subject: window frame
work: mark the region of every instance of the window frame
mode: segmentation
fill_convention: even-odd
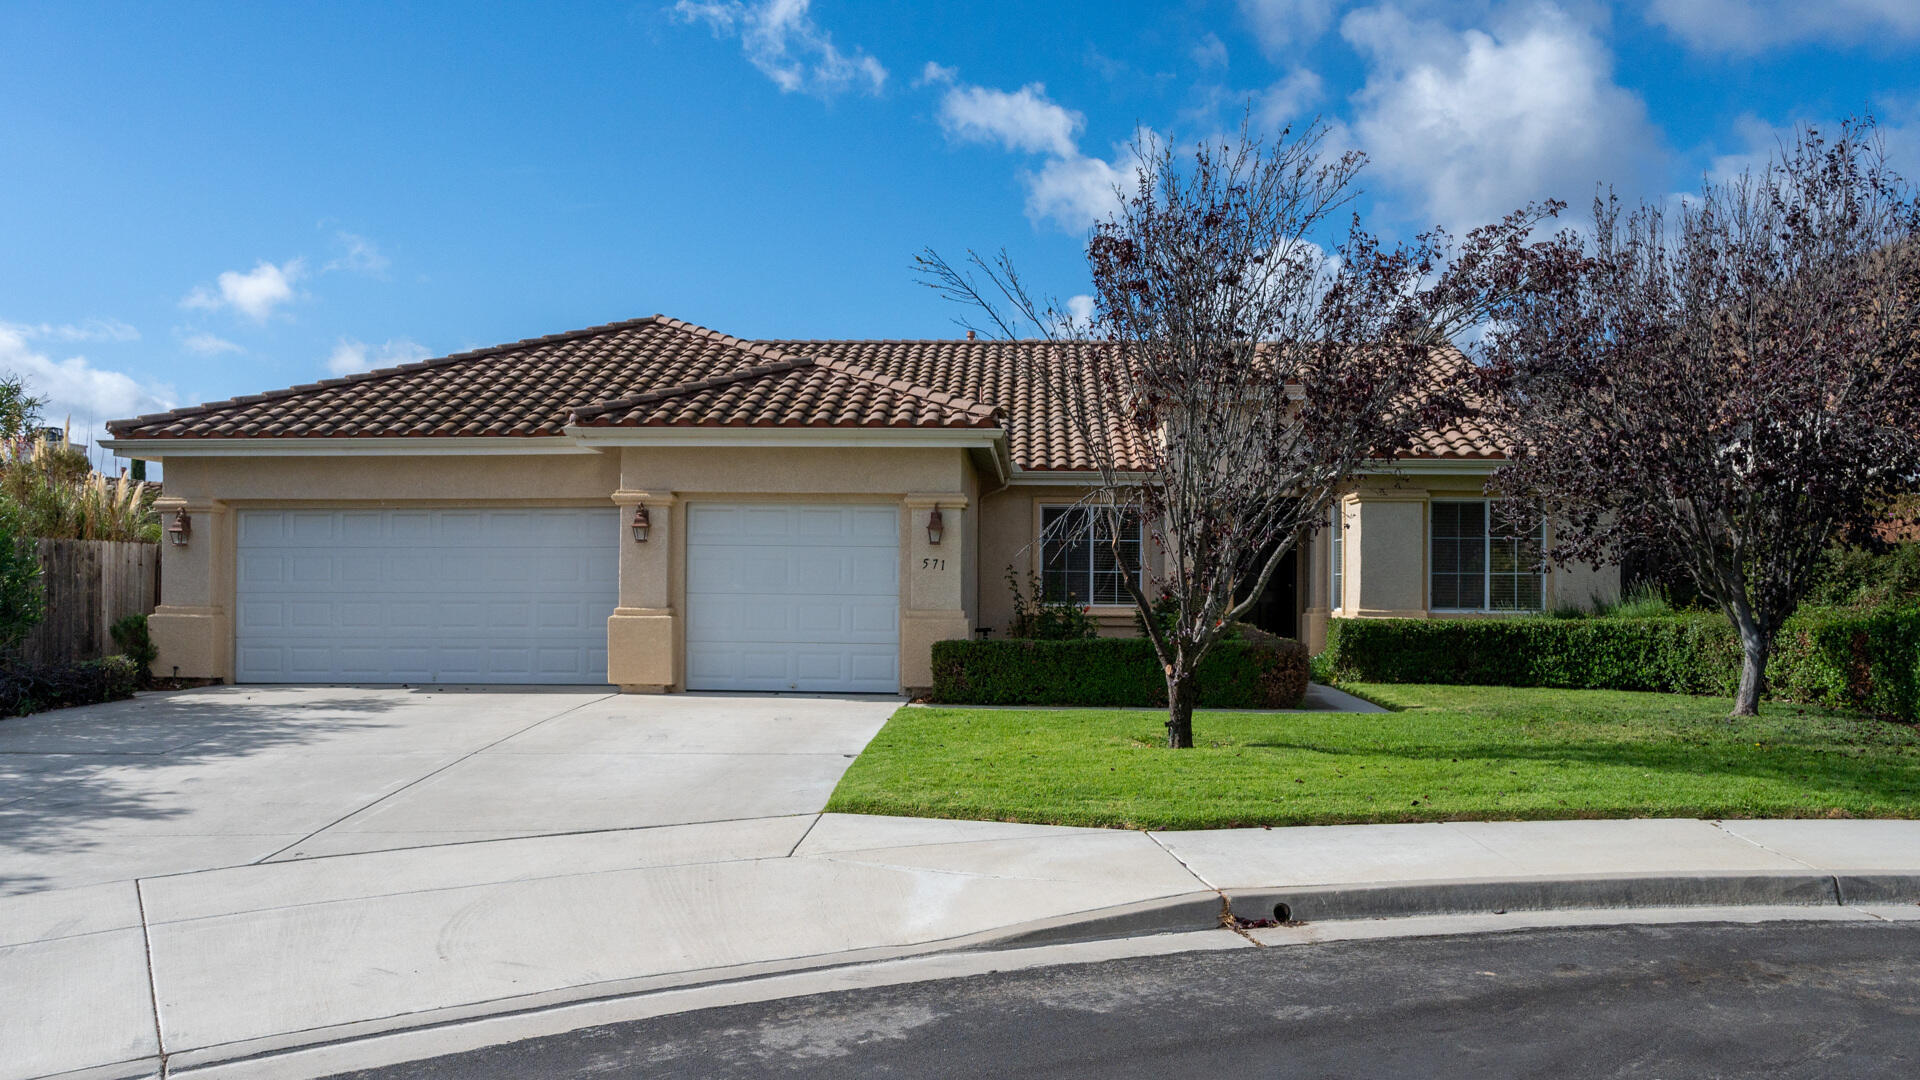
[[[1497,500],[1482,498],[1430,498],[1426,515],[1427,550],[1425,564],[1427,611],[1441,613],[1515,615],[1538,614],[1546,610],[1547,598],[1547,571],[1544,565],[1537,565],[1532,575],[1539,583],[1540,605],[1533,607],[1498,608],[1491,606],[1493,587],[1493,546],[1498,537],[1495,531],[1495,508]],[[1433,525],[1432,506],[1443,504],[1479,504],[1483,507],[1481,536],[1482,564],[1479,574],[1481,585],[1481,604],[1474,607],[1436,607],[1433,601],[1434,561],[1434,545],[1436,541]],[[1546,524],[1543,518],[1533,539],[1543,551],[1546,543]],[[1504,574],[1503,576],[1519,578],[1520,574]]]
[[[1041,584],[1041,600],[1050,603],[1075,603],[1069,598],[1056,601],[1046,599],[1047,568],[1048,560],[1046,545],[1049,541],[1046,531],[1047,512],[1052,511],[1081,511],[1085,514],[1086,528],[1080,539],[1088,545],[1089,552],[1086,585],[1088,599],[1078,606],[1090,609],[1132,609],[1132,598],[1124,596],[1113,604],[1094,601],[1096,576],[1099,572],[1090,553],[1097,542],[1093,536],[1094,509],[1075,503],[1053,503],[1036,501],[1034,523],[1035,532],[1034,557],[1038,577]],[[1139,557],[1136,584],[1144,590],[1146,586],[1146,533],[1143,521],[1129,514],[1136,535]]]

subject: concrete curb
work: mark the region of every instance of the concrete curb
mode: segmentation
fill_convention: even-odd
[[[180,1052],[170,1057],[170,1069],[183,1072],[269,1061],[283,1054],[474,1021],[534,1013],[557,1007],[633,998],[668,990],[684,990],[931,955],[1079,944],[1219,928],[1225,913],[1247,920],[1274,919],[1276,905],[1285,904],[1294,923],[1517,911],[1675,909],[1711,907],[1840,907],[1853,904],[1920,902],[1920,873],[1713,873],[1592,875],[1557,878],[1430,881],[1378,886],[1330,886],[1197,892],[1062,916],[915,945],[870,948],[776,962],[584,985],[550,992],[470,1004]]]
[[[1920,897],[1920,875],[1841,876],[1819,873],[1714,872],[1694,874],[1604,874],[1542,879],[1470,879],[1395,883],[1383,885],[1226,890],[1232,912],[1237,918],[1304,922],[1492,912],[1659,907],[1841,905],[1865,899],[1874,901]]]

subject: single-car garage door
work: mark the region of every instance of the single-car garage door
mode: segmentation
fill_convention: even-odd
[[[238,514],[236,675],[244,682],[605,683],[607,667],[607,620],[618,600],[619,511],[610,508],[250,510]]]
[[[687,685],[689,689],[785,691],[897,692],[899,688],[898,650],[899,568],[898,509],[886,506],[692,504],[688,509],[687,600]]]

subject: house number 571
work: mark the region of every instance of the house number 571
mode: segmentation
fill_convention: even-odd
[[[944,570],[945,564],[945,558],[922,558],[922,569],[939,570]]]

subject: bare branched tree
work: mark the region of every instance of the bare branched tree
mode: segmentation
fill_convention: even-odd
[[[1191,747],[1196,669],[1233,623],[1254,605],[1289,549],[1324,523],[1343,482],[1367,461],[1393,457],[1415,434],[1459,415],[1467,364],[1449,341],[1484,320],[1495,299],[1515,287],[1510,275],[1530,228],[1557,205],[1528,209],[1470,235],[1453,260],[1451,238],[1436,231],[1407,246],[1386,247],[1352,223],[1336,251],[1319,241],[1355,196],[1362,155],[1326,151],[1324,126],[1265,142],[1248,133],[1183,154],[1146,140],[1135,143],[1135,184],[1087,243],[1096,304],[1091,319],[1077,320],[1029,290],[1006,254],[951,263],[929,250],[917,259],[924,281],[983,319],[978,329],[1006,339],[1038,334],[1031,376],[1065,417],[1098,479],[1085,503],[1114,565],[1139,571],[1120,575],[1149,635],[1168,682],[1168,746]],[[1139,522],[1165,559],[1138,568],[1127,544],[1131,522]]]
[[[1870,120],[1847,123],[1830,144],[1817,130],[1804,130],[1762,171],[1710,184],[1676,210],[1645,204],[1625,216],[1613,198],[1598,201],[1592,239],[1569,234],[1537,250],[1530,283],[1489,337],[1490,372],[1505,382],[1499,405],[1516,447],[1493,483],[1519,507],[1550,508],[1559,524],[1549,555],[1558,562],[1618,558],[1636,541],[1655,537],[1738,630],[1743,657],[1733,714],[1756,714],[1775,636],[1812,587],[1816,564],[1830,543],[1866,537],[1902,491],[1913,491],[1920,446],[1920,201],[1886,165]]]

